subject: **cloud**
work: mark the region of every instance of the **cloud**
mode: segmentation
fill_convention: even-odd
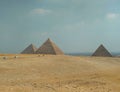
[[[51,13],[53,11],[50,10],[39,8],[35,9],[33,9],[30,13],[30,14],[35,15],[37,14],[38,15]]]
[[[112,13],[108,13],[106,16],[107,19],[115,19],[119,17],[120,15],[120,14]]]

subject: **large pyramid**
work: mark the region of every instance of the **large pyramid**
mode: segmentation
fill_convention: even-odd
[[[31,44],[20,53],[22,54],[35,54],[35,53],[37,49],[33,44]]]
[[[108,50],[102,45],[101,44],[95,52],[94,52],[92,56],[97,56],[108,57],[112,57],[112,56]]]
[[[60,55],[64,54],[56,44],[54,43],[48,38],[48,40],[44,43],[43,44],[36,52],[38,54],[47,54]]]

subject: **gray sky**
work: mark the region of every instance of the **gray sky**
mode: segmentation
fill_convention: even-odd
[[[0,0],[0,53],[19,53],[30,44],[32,43],[38,47],[45,41],[48,37],[52,39],[63,51],[67,53],[76,52],[93,52],[100,44],[104,44],[107,49],[111,52],[120,52],[120,41],[119,43],[120,37],[120,0]]]

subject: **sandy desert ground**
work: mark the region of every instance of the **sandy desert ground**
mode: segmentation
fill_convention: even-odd
[[[45,55],[46,56],[38,55],[17,55],[19,57],[15,58],[16,55],[4,55],[1,54],[0,57],[0,92],[120,92],[120,58],[96,57],[86,57],[82,56],[78,57],[68,56],[63,56],[57,55],[59,56]],[[3,59],[4,56],[8,59]]]

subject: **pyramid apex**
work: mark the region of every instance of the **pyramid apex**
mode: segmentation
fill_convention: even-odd
[[[102,43],[100,46],[104,47],[104,45]]]
[[[34,49],[35,45],[31,43],[28,47],[33,47]]]
[[[29,46],[33,46],[32,42]]]
[[[103,44],[99,45],[98,49],[99,48],[105,48]]]
[[[47,39],[50,40],[50,38]]]
[[[50,37],[49,39],[48,37],[47,41],[51,41]]]

